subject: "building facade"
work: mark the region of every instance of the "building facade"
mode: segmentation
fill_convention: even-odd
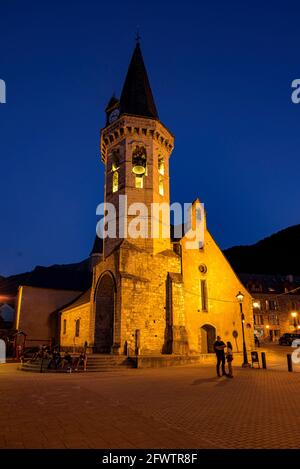
[[[96,241],[92,255],[93,271],[93,282],[91,290],[73,304],[61,311],[61,347],[77,349],[87,343],[92,350],[99,353],[136,354],[146,355],[161,354],[191,355],[212,352],[216,335],[221,335],[224,341],[232,341],[235,351],[242,351],[242,326],[240,308],[236,296],[240,290],[244,295],[243,307],[246,344],[249,349],[253,343],[252,298],[237,277],[206,227],[206,215],[202,211],[203,242],[190,247],[190,243],[197,220],[200,202],[197,198],[192,205],[190,227],[180,236],[171,236],[170,218],[169,161],[174,145],[174,137],[159,119],[140,48],[137,43],[130,63],[120,99],[112,97],[106,109],[106,125],[101,132],[101,155],[105,170],[104,198],[106,210],[102,229],[112,228],[113,235],[109,234],[102,242]],[[161,211],[153,213],[153,205],[162,203],[167,216]],[[141,204],[146,209],[136,223],[136,216]],[[128,232],[133,225],[136,229],[134,236]]]
[[[240,277],[244,284],[251,294],[253,298],[253,307],[254,327],[255,333],[260,340],[277,342],[279,337],[285,333],[300,333],[300,278],[292,276],[276,275],[241,274]]]

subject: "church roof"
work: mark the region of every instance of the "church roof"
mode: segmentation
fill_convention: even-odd
[[[109,110],[110,109],[119,103],[119,100],[113,95],[110,99],[107,105],[106,110]]]
[[[97,236],[96,235],[92,250],[90,254],[90,255],[97,254],[102,254],[103,252],[103,239]]]
[[[122,113],[158,119],[158,114],[152,93],[148,77],[139,43],[137,42],[127,73],[120,99],[120,112]]]
[[[91,288],[88,289],[88,290],[82,293],[73,300],[66,304],[60,308],[58,309],[61,311],[66,311],[77,307],[88,303],[90,302]]]

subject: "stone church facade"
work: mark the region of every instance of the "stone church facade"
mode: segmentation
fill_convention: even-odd
[[[234,272],[204,224],[204,243],[193,249],[188,248],[189,231],[180,237],[171,235],[170,217],[164,218],[160,212],[151,216],[152,204],[163,203],[169,208],[169,160],[174,144],[174,137],[159,119],[140,48],[137,43],[130,63],[120,100],[112,97],[106,109],[106,126],[101,132],[101,154],[105,169],[104,201],[115,207],[117,217],[116,236],[106,237],[103,241],[97,238],[91,257],[93,268],[93,281],[91,289],[61,311],[60,341],[62,348],[80,349],[86,342],[93,352],[103,353],[151,355],[155,354],[194,355],[211,352],[216,335],[232,342],[235,351],[242,351],[242,333],[240,308],[235,295],[241,290],[244,295],[243,306],[246,344],[249,349],[253,343],[253,328],[252,299]],[[132,211],[125,210],[120,201],[120,196],[126,196],[127,207],[141,202],[148,210],[144,220],[149,237],[123,237],[124,230],[136,218]],[[199,200],[192,204],[192,227],[196,219],[196,210]],[[159,231],[156,237],[151,236],[154,220]],[[109,223],[109,215],[106,215],[104,227]]]

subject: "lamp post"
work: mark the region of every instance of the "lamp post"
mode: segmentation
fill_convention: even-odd
[[[236,294],[237,302],[238,300],[240,306],[240,310],[242,326],[242,330],[243,346],[243,362],[242,366],[244,367],[248,367],[250,366],[248,362],[247,352],[245,340],[244,327],[244,323],[245,319],[242,306],[243,301],[244,297],[244,294],[239,291],[237,295]]]
[[[295,335],[297,332],[297,320],[296,322],[297,314],[299,313],[295,312],[292,312],[291,315],[294,319],[294,323]]]
[[[269,329],[270,331],[270,326],[268,325],[266,325],[267,334],[266,338],[267,336],[270,341],[270,334]]]

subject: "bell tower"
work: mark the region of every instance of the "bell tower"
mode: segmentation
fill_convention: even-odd
[[[154,254],[170,248],[170,231],[169,158],[174,146],[174,138],[167,128],[160,122],[152,93],[143,59],[139,42],[137,42],[131,60],[123,87],[120,100],[113,96],[106,107],[106,126],[101,131],[101,150],[102,160],[105,166],[105,203],[114,205],[117,217],[115,236],[107,236],[104,241],[104,257],[108,256],[122,241],[124,237],[131,243],[142,249]],[[106,228],[112,214],[108,212],[105,218]],[[139,204],[143,204],[144,209],[140,210]]]

